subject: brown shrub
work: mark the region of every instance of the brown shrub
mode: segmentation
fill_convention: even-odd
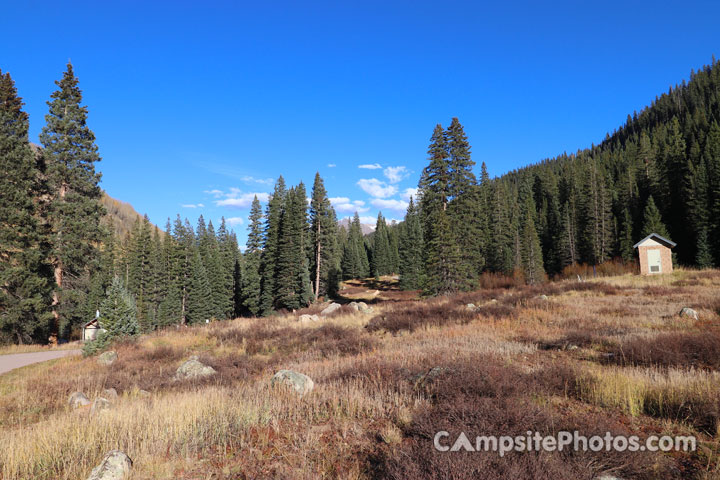
[[[324,325],[318,328],[296,329],[289,327],[276,327],[259,321],[246,328],[234,328],[215,331],[211,334],[222,343],[238,345],[244,345],[247,355],[270,354],[275,354],[272,359],[277,362],[286,359],[290,356],[309,351],[317,354],[322,357],[327,357],[335,355],[355,355],[373,348],[377,341],[359,329],[334,325]]]
[[[467,324],[477,316],[475,312],[462,306],[454,306],[450,304],[443,304],[436,300],[427,302],[409,304],[401,304],[380,315],[373,317],[366,327],[368,331],[372,332],[380,330],[384,330],[394,333],[402,330],[413,331],[419,328],[430,326],[440,326],[454,324]]]
[[[700,332],[680,332],[662,333],[653,338],[636,337],[626,340],[611,351],[612,355],[608,356],[608,362],[629,366],[691,367],[720,370],[720,330],[714,329]]]
[[[637,262],[624,262],[619,259],[614,259],[595,266],[586,264],[580,264],[576,263],[571,265],[566,266],[558,276],[565,279],[574,279],[578,276],[584,278],[588,278],[610,276],[617,276],[627,274],[635,274],[639,272],[639,267]]]
[[[369,457],[374,478],[406,478],[420,479],[431,478],[578,478],[591,479],[603,471],[612,471],[624,478],[654,478],[653,463],[665,461],[660,456],[625,452],[575,452],[566,450],[552,453],[512,452],[501,458],[496,452],[438,452],[433,445],[435,434],[442,430],[450,433],[444,443],[451,444],[463,431],[474,445],[475,436],[490,435],[526,436],[527,431],[537,431],[544,435],[554,435],[559,431],[579,431],[582,435],[630,434],[621,424],[609,421],[597,414],[556,412],[549,406],[541,406],[530,399],[535,395],[562,395],[574,386],[574,372],[567,367],[555,366],[527,375],[489,357],[479,357],[471,361],[445,366],[446,372],[428,386],[433,403],[415,414],[410,425],[404,428],[405,440],[401,449],[383,449]]]

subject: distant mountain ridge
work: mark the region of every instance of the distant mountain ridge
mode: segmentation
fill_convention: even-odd
[[[106,209],[107,213],[103,218],[102,222],[118,239],[123,240],[129,235],[136,221],[141,221],[145,216],[137,212],[131,204],[110,197],[107,192],[103,192],[101,202]]]
[[[363,235],[367,235],[375,231],[375,225],[363,223],[361,223],[361,230]],[[348,218],[343,219],[338,222],[339,225],[347,230],[349,230],[352,219],[348,217]]]

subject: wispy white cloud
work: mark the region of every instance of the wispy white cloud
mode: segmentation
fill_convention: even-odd
[[[361,189],[373,197],[380,198],[385,198],[393,196],[397,191],[397,187],[385,183],[375,178],[369,179],[361,179],[356,183]]]
[[[224,194],[225,193],[218,189],[214,189],[210,190],[205,190],[204,193],[211,195],[216,198],[219,198],[223,196]]]
[[[409,201],[409,200],[411,196],[416,203],[417,200],[418,188],[406,188],[400,195],[403,200]]]
[[[246,175],[239,178],[242,182],[250,184],[251,183],[265,185],[269,185],[267,186],[273,185],[274,181],[272,178],[257,178],[252,176]]]
[[[364,164],[358,165],[358,168],[363,169],[370,169],[372,170],[377,169],[381,169],[382,167],[380,164],[376,163],[372,164]]]
[[[408,202],[402,200],[390,199],[384,199],[376,198],[371,200],[371,204],[375,207],[381,210],[390,210],[397,213],[403,213],[407,210]]]
[[[216,206],[223,207],[246,208],[250,207],[254,197],[257,196],[259,200],[265,202],[268,200],[269,194],[264,192],[242,193],[236,192],[227,198],[215,202]]]
[[[231,217],[226,219],[226,221],[229,225],[234,226],[241,225],[244,223],[244,219],[241,217]]]
[[[327,163],[327,167],[331,168],[335,168],[336,166],[337,165],[333,163],[329,163],[328,165]]]
[[[366,204],[361,200],[356,200],[351,202],[349,198],[345,197],[333,197],[329,199],[334,208],[337,212],[346,213],[352,213],[356,212],[361,213],[367,212],[370,208],[363,206]]]
[[[199,204],[182,204],[181,207],[184,208],[189,208],[193,209],[198,208],[203,208],[205,205],[201,203],[197,203]]]
[[[398,183],[408,176],[410,173],[405,166],[397,166],[395,167],[388,167],[383,170],[383,173],[390,183]]]

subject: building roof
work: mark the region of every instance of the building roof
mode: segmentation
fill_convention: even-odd
[[[97,327],[95,328],[99,328],[98,320],[99,319],[95,318],[94,319],[88,322],[84,325],[84,328],[86,328],[94,324],[96,324]]]
[[[669,248],[672,248],[676,246],[676,243],[662,236],[655,233],[651,233],[651,234],[641,240],[632,247],[634,248],[638,248],[638,246],[647,240],[652,239],[664,245]]]

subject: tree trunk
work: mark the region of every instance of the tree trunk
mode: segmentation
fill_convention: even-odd
[[[59,296],[59,291],[63,285],[63,278],[64,272],[62,262],[60,258],[54,260],[54,277],[56,284],[56,288],[53,293],[52,309],[53,319],[50,328],[49,344],[57,345],[59,334],[60,315],[58,309],[60,301]],[[62,183],[60,186],[58,194],[60,199],[64,200],[68,188],[67,184]],[[62,229],[58,233],[58,244],[61,244],[60,240],[62,236]]]
[[[315,284],[315,296],[316,302],[319,298],[320,280],[321,256],[320,226],[319,218],[317,223],[316,242],[316,261]]]

